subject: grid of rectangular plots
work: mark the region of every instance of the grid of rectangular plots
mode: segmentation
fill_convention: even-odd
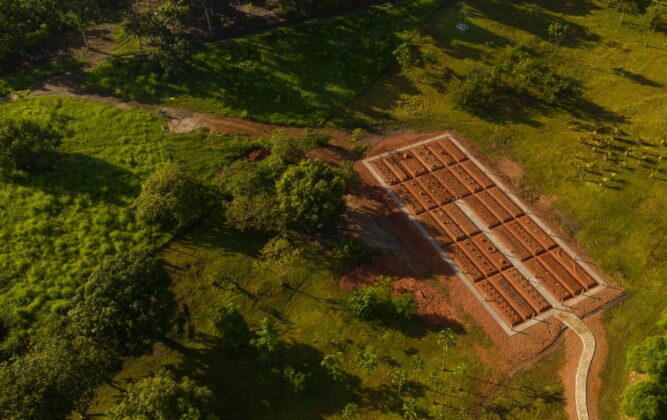
[[[528,215],[471,160],[450,140],[440,140],[420,145],[373,160],[371,164],[437,242],[449,253],[465,276],[473,283],[484,297],[509,324],[514,325],[550,308],[549,303],[533,286],[529,280],[499,251],[490,239],[454,202],[459,199],[509,252],[516,264],[520,264],[548,290],[556,300],[566,300],[597,285],[590,275],[569,255]]]
[[[548,303],[522,274],[518,272],[506,258],[453,201],[457,199],[482,193],[494,186],[493,182],[450,141],[442,141],[419,146],[403,152],[399,152],[371,162],[374,167],[401,200],[456,263],[462,272],[505,320],[509,325],[515,325],[551,308]]]

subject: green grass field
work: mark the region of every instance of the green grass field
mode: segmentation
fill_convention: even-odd
[[[321,125],[333,112],[342,108],[362,90],[372,84],[393,59],[392,52],[396,45],[412,31],[417,30],[428,16],[435,11],[442,0],[401,1],[396,5],[375,8],[349,16],[307,23],[299,26],[282,28],[261,34],[224,42],[208,44],[195,54],[185,77],[172,83],[161,82],[155,74],[142,74],[139,58],[120,58],[101,65],[90,74],[86,84],[91,88],[124,97],[149,102],[157,99],[170,105],[240,117],[266,122],[295,125]]]
[[[448,416],[462,416],[465,409],[479,409],[491,388],[498,392],[491,400],[499,413],[558,419],[563,417],[563,396],[557,378],[520,380],[499,388],[490,385],[503,379],[502,375],[482,364],[478,355],[481,350],[499,363],[503,359],[494,356],[494,346],[482,331],[475,327],[458,336],[457,344],[448,352],[443,386],[439,389],[430,388],[427,379],[431,373],[440,371],[442,352],[437,343],[437,329],[417,320],[406,323],[371,323],[354,318],[342,305],[345,294],[338,287],[339,278],[349,263],[340,253],[340,247],[332,244],[323,249],[304,242],[304,260],[286,270],[288,288],[281,286],[274,273],[263,271],[256,255],[267,239],[244,236],[221,225],[204,222],[201,228],[173,243],[161,253],[172,276],[172,289],[180,306],[177,325],[168,340],[156,346],[152,355],[128,360],[123,369],[114,379],[113,386],[105,385],[99,390],[97,403],[90,411],[91,415],[101,413],[112,406],[128,383],[152,373],[162,366],[168,366],[180,374],[189,375],[212,389],[217,398],[217,411],[228,418],[337,418],[346,404],[353,402],[359,405],[362,418],[401,418],[403,402],[415,397],[426,410],[431,408],[433,399],[444,408]],[[263,317],[269,317],[277,321],[285,343],[276,363],[268,367],[258,363],[256,352],[249,345],[240,350],[225,350],[214,324],[218,311],[229,303],[238,304],[253,329]],[[297,396],[292,393],[283,381],[282,370],[286,365],[303,370],[305,363],[313,369],[312,385]],[[323,355],[339,351],[344,354],[348,384],[334,384],[319,365]],[[380,359],[378,369],[369,373],[360,369],[353,356],[368,345],[373,346]],[[393,372],[405,368],[409,381],[400,394],[390,379]],[[424,368],[415,372],[411,365],[415,354],[426,359]],[[213,279],[227,279],[241,286],[232,290]],[[424,279],[437,287],[441,284],[436,280]],[[456,367],[463,366],[461,373],[453,373]],[[562,352],[555,356],[560,361]]]
[[[66,308],[66,300],[97,264],[103,256],[127,250],[151,249],[170,236],[135,223],[132,206],[142,180],[170,156],[191,166],[202,179],[207,179],[223,164],[246,153],[257,142],[241,137],[210,136],[203,134],[162,136],[162,119],[142,112],[122,110],[86,101],[51,97],[23,99],[0,105],[0,117],[19,116],[50,122],[65,134],[61,160],[55,170],[21,179],[0,181],[0,217],[3,221],[0,233],[0,317],[12,333],[8,342],[19,339],[41,317],[50,311],[61,312]]]
[[[470,31],[461,33],[454,27],[460,16],[456,7],[446,7],[431,20],[424,32],[412,39],[424,55],[428,54],[436,60],[434,64],[406,71],[392,71],[357,100],[349,111],[336,117],[334,122],[351,126],[391,126],[422,130],[455,129],[492,157],[508,156],[521,164],[525,172],[520,184],[534,197],[543,197],[555,207],[562,224],[585,248],[590,256],[628,292],[627,300],[608,312],[605,318],[610,353],[602,374],[601,418],[618,418],[620,396],[629,376],[625,368],[625,352],[629,345],[640,343],[655,330],[654,324],[667,302],[664,285],[667,280],[667,211],[667,167],[663,158],[667,153],[667,92],[667,36],[658,30],[646,42],[647,32],[640,19],[626,15],[622,26],[619,15],[605,8],[602,2],[568,2],[544,1],[527,5],[481,1],[465,2],[469,12]],[[493,116],[476,116],[455,108],[449,90],[469,61],[493,62],[507,44],[548,45],[547,25],[556,20],[565,20],[572,29],[553,61],[558,73],[579,81],[580,90],[561,107],[518,101],[494,110]],[[595,144],[584,144],[578,139],[589,136],[596,127],[600,127]],[[618,139],[604,142],[614,130],[618,130]]]

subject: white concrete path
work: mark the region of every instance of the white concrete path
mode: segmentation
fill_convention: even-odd
[[[595,354],[596,342],[594,335],[584,322],[578,316],[571,312],[560,310],[554,315],[562,321],[580,337],[583,347],[581,356],[576,373],[575,392],[575,401],[578,418],[580,420],[589,420],[589,415],[587,401],[587,383],[588,375],[594,354]]]

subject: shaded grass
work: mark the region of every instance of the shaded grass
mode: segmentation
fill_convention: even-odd
[[[0,317],[11,332],[7,344],[15,343],[33,327],[35,322],[50,313],[66,311],[68,298],[104,256],[131,250],[151,249],[171,236],[135,222],[133,204],[142,180],[170,156],[193,168],[202,179],[209,179],[221,165],[244,154],[258,143],[243,137],[212,136],[201,133],[185,135],[162,135],[163,119],[142,112],[123,110],[82,100],[51,97],[19,99],[0,106],[0,117],[22,117],[48,122],[66,135],[61,149],[62,157],[55,170],[22,178],[0,180],[0,313]]]
[[[665,136],[667,131],[666,54],[667,36],[655,32],[646,45],[646,31],[638,18],[626,16],[624,25],[619,25],[619,15],[604,8],[604,3],[595,1],[573,2],[538,1],[527,4],[479,0],[466,3],[470,17],[470,30],[462,33],[454,28],[459,15],[454,7],[442,9],[429,23],[426,31],[413,39],[422,52],[435,58],[435,63],[400,73],[393,71],[366,92],[348,111],[334,119],[340,125],[392,126],[428,130],[454,129],[476,143],[491,157],[507,156],[521,163],[527,175],[518,182],[535,199],[542,197],[552,204],[561,223],[587,251],[590,256],[628,292],[628,299],[605,315],[607,339],[611,344],[608,359],[602,373],[601,418],[617,418],[622,391],[628,379],[624,357],[628,346],[640,343],[655,330],[653,325],[667,302],[664,285],[667,281],[667,211],[667,175]],[[558,73],[578,81],[579,92],[559,107],[516,101],[504,104],[491,115],[472,115],[455,108],[449,90],[460,76],[468,61],[491,61],[501,54],[506,43],[518,43],[548,50],[547,26],[555,20],[565,20],[573,29],[552,61]],[[580,138],[588,138],[597,129],[593,144]],[[616,138],[605,144],[600,140],[610,139],[616,128]]]
[[[0,96],[4,96],[14,92],[28,89],[36,84],[41,82],[51,77],[59,75],[76,69],[82,66],[80,62],[70,57],[62,57],[56,59],[50,63],[34,67],[25,67],[8,74],[0,75]]]
[[[433,372],[439,371],[442,353],[437,343],[437,329],[417,320],[401,325],[390,326],[362,321],[350,315],[341,304],[346,294],[340,291],[338,284],[342,263],[325,250],[313,249],[306,242],[305,260],[287,271],[289,288],[282,287],[272,274],[255,269],[258,251],[267,239],[240,234],[211,221],[173,243],[161,253],[172,276],[172,288],[180,304],[180,315],[168,340],[156,345],[152,356],[127,360],[123,370],[114,378],[113,385],[100,388],[91,414],[102,413],[114,404],[127,384],[152,373],[162,366],[168,366],[179,374],[188,375],[211,388],[216,396],[217,412],[227,418],[317,418],[338,416],[347,403],[354,402],[360,405],[362,418],[398,417],[402,414],[403,401],[415,396],[428,410],[432,400],[445,407],[450,418],[460,417],[465,409],[478,409],[490,384],[498,383],[500,375],[480,362],[477,351],[494,354],[494,348],[480,329],[475,328],[461,334],[447,356],[447,370],[443,372],[444,386],[434,394],[425,380]],[[255,351],[248,346],[235,350],[224,349],[214,323],[217,314],[228,302],[238,305],[253,329],[263,317],[271,317],[277,322],[282,333],[284,346],[272,365],[261,365]],[[295,396],[282,380],[282,368],[287,365],[302,370],[307,363],[314,374],[310,388]],[[323,355],[339,351],[344,354],[347,384],[334,384],[319,365]],[[354,354],[371,344],[380,358],[379,368],[369,373],[362,371],[355,362]],[[390,382],[390,375],[401,367],[406,369],[409,379],[401,396]],[[424,357],[427,366],[415,375],[410,361],[414,354]],[[458,377],[450,371],[461,363],[466,365],[465,375]],[[220,278],[232,280],[238,288],[221,287]],[[558,412],[562,404],[556,403],[549,408]],[[423,279],[439,287],[436,280]],[[538,387],[534,389],[541,396],[544,390]]]
[[[156,99],[176,106],[275,123],[305,125],[320,125],[336,110],[340,109],[359,92],[372,83],[393,60],[392,52],[402,37],[419,27],[445,0],[408,0],[395,5],[373,8],[357,14],[282,28],[245,38],[206,45],[195,53],[191,63],[186,64],[185,77],[170,83],[162,80],[158,74],[146,72],[139,56],[131,58],[117,58],[101,65],[89,75],[86,86],[123,97],[149,102]]]

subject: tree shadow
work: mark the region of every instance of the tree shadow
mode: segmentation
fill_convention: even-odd
[[[618,75],[632,81],[645,86],[656,87],[656,88],[665,86],[658,82],[649,79],[642,75],[637,73],[631,72],[620,67],[615,67],[617,68],[613,68],[613,72]]]
[[[21,182],[55,196],[64,195],[85,195],[96,201],[105,202],[121,206],[126,206],[129,200],[138,195],[140,187],[140,181],[136,175],[125,169],[98,158],[80,153],[65,153],[53,170],[23,178]]]
[[[320,418],[340,412],[345,404],[354,398],[353,391],[359,387],[360,379],[354,375],[347,375],[346,383],[335,382],[320,364],[324,354],[312,346],[302,343],[284,343],[281,349],[269,361],[261,361],[255,349],[248,345],[238,349],[226,349],[218,337],[199,332],[194,335],[191,343],[186,346],[172,340],[166,344],[181,355],[180,360],[169,366],[179,375],[188,375],[200,383],[206,384],[216,396],[216,412],[225,418],[240,419],[262,417],[292,419],[296,411],[301,418]],[[288,367],[311,375],[305,390],[296,393],[288,386],[283,370]]]

